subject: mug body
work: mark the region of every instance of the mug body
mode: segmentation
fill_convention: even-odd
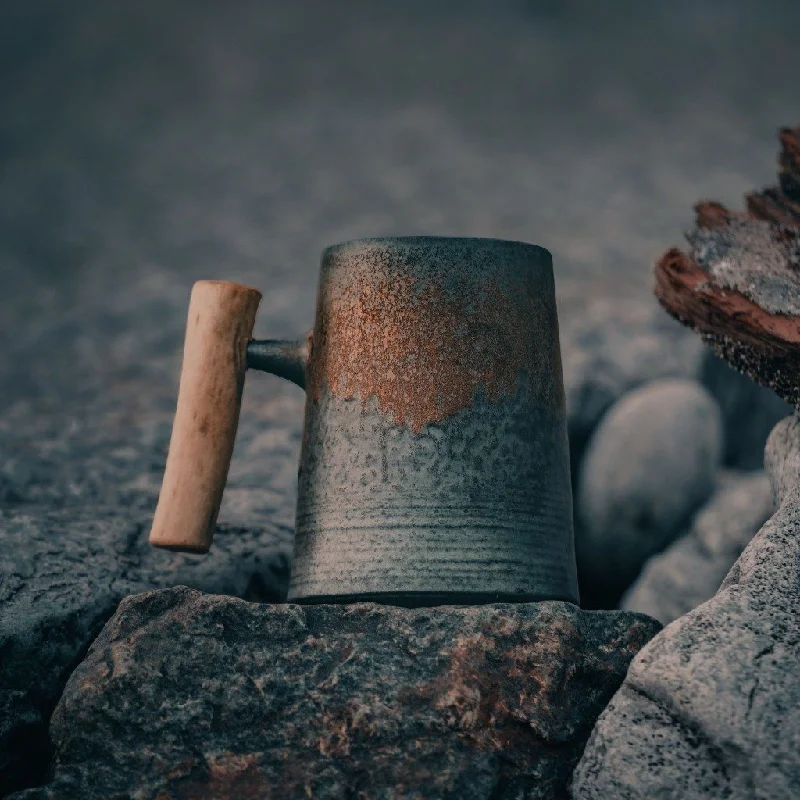
[[[412,606],[557,599],[578,603],[566,417],[551,255],[540,246],[500,240],[446,237],[403,237],[360,240],[329,247],[323,254],[315,320],[306,379],[307,394],[299,475],[294,555],[288,600],[292,602],[335,602],[374,601]]]

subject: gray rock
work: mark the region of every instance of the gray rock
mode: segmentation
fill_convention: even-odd
[[[122,598],[131,593],[180,583],[210,591],[269,601],[286,597],[292,529],[275,523],[265,514],[257,524],[251,514],[246,527],[220,525],[211,553],[204,557],[152,550],[147,543],[150,515],[148,508],[90,507],[83,509],[73,505],[49,510],[40,506],[18,505],[0,514],[0,652],[3,658],[0,673],[0,794],[39,780],[49,760],[48,720],[68,676]]]
[[[597,716],[620,683],[635,652],[661,627],[653,619],[625,612],[586,612],[564,602],[410,609],[372,604],[303,606],[256,604],[179,588],[126,597],[72,675],[51,721],[57,757],[53,781],[43,788],[25,791],[15,798],[99,798],[298,797],[565,798],[567,782]]]
[[[800,489],[800,427],[797,423],[798,419],[798,411],[795,414],[782,420],[773,430],[768,440],[764,459],[767,472],[769,476],[775,502],[782,507],[784,503],[794,503],[794,496]]]
[[[626,393],[644,384],[661,378],[676,377],[695,378],[701,373],[706,351],[701,341],[672,319],[650,297],[645,300],[595,296],[587,300],[585,289],[576,299],[567,294],[561,300],[560,318],[562,357],[568,416],[568,427],[573,465],[578,466],[590,436],[606,411]]]
[[[577,540],[583,539],[578,481],[587,445],[595,429],[609,409],[627,393],[652,381],[667,378],[684,378],[699,381],[719,403],[723,423],[723,464],[733,469],[752,470],[762,468],[764,444],[773,426],[790,411],[788,405],[774,393],[734,370],[690,331],[670,318],[652,298],[621,297],[600,291],[590,286],[560,283],[559,288],[559,315],[566,400]],[[582,603],[587,607],[615,607],[621,590],[595,583],[585,568],[580,568]]]
[[[800,421],[796,415],[779,423],[769,438],[765,458],[780,508],[748,545],[712,599],[667,626],[634,660],[623,685],[601,716],[574,775],[572,795],[575,800],[654,798],[689,800],[719,796],[736,800],[787,800],[800,796],[800,682],[797,665],[800,660],[800,485],[798,481]]]
[[[775,510],[769,479],[765,472],[747,473],[722,472],[716,492],[694,518],[688,533],[675,542],[663,552],[648,561],[639,577],[623,597],[620,607],[645,613],[666,624],[688,612],[713,596],[731,568],[754,535]]]
[[[683,531],[691,516],[713,491],[722,450],[722,430],[720,412],[714,399],[696,382],[680,379],[668,379],[650,383],[625,395],[605,416],[593,436],[582,464],[577,495],[579,524],[576,533],[576,551],[583,584],[592,595],[616,602],[650,557],[661,550]]]
[[[20,391],[20,397],[0,412],[0,596],[0,649],[4,666],[0,673],[0,795],[42,779],[49,761],[47,723],[68,675],[125,594],[183,583],[200,589],[258,600],[281,600],[286,594],[293,527],[296,478],[304,397],[300,389],[271,376],[253,375],[248,379],[235,451],[219,521],[219,532],[208,556],[187,556],[150,549],[147,536],[162,477],[174,410],[189,282],[175,293],[152,277],[120,294],[107,289],[104,304],[92,284],[69,324],[56,325],[58,312],[36,320],[64,349],[54,360],[11,358],[0,362],[0,392]],[[34,340],[43,332],[38,328],[25,334]]]
[[[789,413],[789,406],[772,392],[732,369],[692,332],[669,317],[651,297],[645,299],[595,295],[587,298],[588,288],[566,286],[560,300],[561,344],[572,463],[576,474],[591,434],[607,410],[626,393],[649,382],[664,378],[685,378],[699,380],[718,401],[722,413],[725,435],[724,464],[737,469],[760,469],[763,464],[763,448],[769,433],[777,422]]]
[[[747,376],[734,370],[727,362],[716,356],[710,348],[706,348],[699,379],[719,403],[723,418],[725,449],[723,461],[726,465],[736,469],[749,470],[763,469],[764,460],[764,446],[771,431],[777,423],[791,413],[791,407],[771,389],[760,385]]]

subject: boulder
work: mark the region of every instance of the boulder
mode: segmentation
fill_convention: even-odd
[[[287,590],[292,537],[293,494],[283,488],[297,469],[283,440],[291,435],[290,421],[280,426],[249,411],[245,418],[214,544],[208,556],[181,555],[152,549],[146,540],[160,484],[170,429],[170,415],[152,414],[134,425],[100,397],[91,403],[86,417],[75,415],[68,426],[53,418],[31,418],[18,435],[7,416],[0,426],[0,480],[5,499],[0,510],[0,660],[0,795],[42,780],[50,760],[48,721],[69,674],[123,597],[128,594],[182,583],[202,590],[267,601],[283,600]],[[29,440],[32,425],[38,432],[36,440]],[[271,446],[272,459],[263,457]],[[285,411],[278,405],[275,417]]]
[[[764,472],[739,472],[723,471],[714,494],[695,516],[688,532],[664,551],[649,560],[638,578],[624,596],[620,604],[622,608],[646,613],[666,625],[712,597],[733,565],[754,535],[775,510],[769,479]]]
[[[55,772],[49,785],[15,794],[14,799],[151,797],[168,798],[338,798],[342,797],[565,798],[568,780],[596,718],[622,680],[632,656],[661,627],[647,616],[624,612],[587,612],[562,602],[408,609],[376,604],[331,605],[257,604],[180,587],[126,597],[72,674],[52,718],[51,730],[56,750]]]
[[[666,379],[652,382],[625,395],[605,416],[593,435],[581,467],[577,495],[579,525],[576,532],[576,548],[582,591],[603,602],[614,604],[639,573],[645,562],[683,532],[693,513],[706,501],[713,491],[722,453],[722,422],[717,402],[695,381],[683,379]]]
[[[123,597],[134,592],[181,583],[211,591],[267,601],[282,600],[288,587],[291,530],[265,521],[247,528],[221,524],[212,551],[205,557],[152,550],[147,541],[149,514],[132,511],[126,520],[117,507],[65,508],[48,510],[22,506],[0,515],[0,548],[5,555],[0,566],[0,652],[3,658],[0,673],[0,794],[41,779],[51,755],[46,725],[68,676]]]
[[[779,507],[746,548],[712,599],[668,625],[633,661],[623,685],[599,719],[576,771],[571,789],[574,800],[653,798],[691,800],[716,796],[741,800],[788,800],[800,796],[800,686],[797,665],[800,660],[800,484],[797,480],[800,462],[800,419],[796,415],[779,423],[768,440],[765,460]]]

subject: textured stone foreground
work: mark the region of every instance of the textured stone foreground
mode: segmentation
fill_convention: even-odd
[[[795,415],[780,422],[771,433],[765,452],[765,462],[779,508],[748,545],[712,599],[671,623],[636,657],[621,688],[599,720],[576,771],[572,791],[575,800],[619,800],[728,798],[732,800],[790,800],[800,796],[800,537],[800,418]]]
[[[50,725],[58,758],[52,784],[13,795],[18,800],[40,798],[226,798],[361,797],[424,798],[566,798],[569,777],[597,717],[619,685],[634,654],[660,629],[657,621],[629,612],[588,612],[563,602],[411,609],[371,604],[306,606],[257,604],[180,587],[130,596],[123,601],[68,682]]]

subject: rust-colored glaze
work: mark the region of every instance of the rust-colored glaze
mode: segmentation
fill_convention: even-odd
[[[456,298],[432,282],[421,289],[414,275],[400,273],[361,284],[336,294],[330,292],[320,304],[309,366],[309,393],[318,400],[325,386],[334,396],[344,399],[360,398],[363,407],[371,396],[376,398],[381,412],[392,415],[395,424],[406,424],[416,433],[426,425],[443,420],[470,405],[480,389],[492,403],[517,391],[521,371],[527,374],[527,384],[535,394],[550,398],[554,392],[563,392],[560,370],[549,370],[549,359],[524,332],[541,330],[543,339],[552,335],[552,322],[542,299],[530,294],[511,299],[497,287],[488,286],[480,296]]]
[[[655,270],[656,285],[654,291],[658,300],[667,311],[700,332],[726,336],[749,345],[758,350],[773,355],[796,355],[800,346],[800,318],[769,313],[737,291],[717,286],[706,272],[687,255],[673,247],[658,260]]]

